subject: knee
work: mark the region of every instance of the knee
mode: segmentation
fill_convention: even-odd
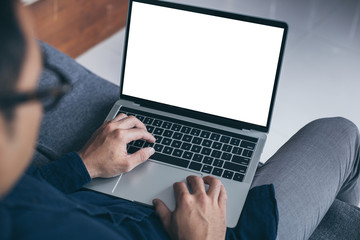
[[[341,117],[333,117],[331,118],[323,118],[315,120],[309,123],[307,126],[312,128],[315,130],[334,135],[333,134],[344,137],[348,137],[354,140],[358,141],[359,137],[359,130],[357,126],[351,121],[345,118]]]
[[[350,120],[343,117],[332,117],[330,118],[321,118],[313,121],[308,124],[313,125],[314,125],[318,127],[320,126],[330,128],[335,130],[336,129],[347,129],[351,132],[355,132],[358,131],[358,127],[351,121]]]

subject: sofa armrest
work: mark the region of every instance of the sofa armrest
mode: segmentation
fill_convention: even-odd
[[[312,240],[341,240],[360,239],[360,208],[349,204],[340,200],[336,199],[322,220],[319,225],[309,239]]]
[[[56,49],[44,43],[39,41],[40,46],[47,62],[58,69],[65,74],[73,85],[73,90],[62,99],[56,108],[44,114],[34,155],[32,165],[39,166],[45,164],[58,158],[62,155],[66,153],[79,150],[85,144],[92,134],[103,122],[114,103],[119,99],[120,93],[119,87],[99,77]],[[44,68],[39,84],[40,87],[54,84],[54,77]]]

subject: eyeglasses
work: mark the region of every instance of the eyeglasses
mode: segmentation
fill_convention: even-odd
[[[72,84],[64,74],[55,67],[45,62],[44,67],[49,71],[58,79],[60,85],[52,87],[48,87],[34,91],[30,92],[1,94],[0,97],[0,109],[7,110],[11,109],[20,104],[30,101],[36,100],[41,102],[45,111],[51,110],[59,103],[63,96],[72,90]]]

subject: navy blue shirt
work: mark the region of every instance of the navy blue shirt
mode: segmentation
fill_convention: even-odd
[[[0,239],[98,239],[169,239],[163,227],[153,208],[81,188],[83,185],[92,181],[81,159],[76,152],[71,152],[57,160],[39,168],[30,167],[8,195],[0,203]],[[264,185],[250,190],[244,208],[237,226],[231,229],[227,229],[226,239],[276,239],[278,215],[274,189],[272,185]]]

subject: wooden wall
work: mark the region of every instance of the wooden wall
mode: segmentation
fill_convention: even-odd
[[[115,33],[126,25],[126,21],[128,4],[128,0],[41,0],[29,6],[29,8],[33,14],[35,21],[37,35],[39,39],[57,48],[61,51],[74,58],[80,55],[93,46]]]

